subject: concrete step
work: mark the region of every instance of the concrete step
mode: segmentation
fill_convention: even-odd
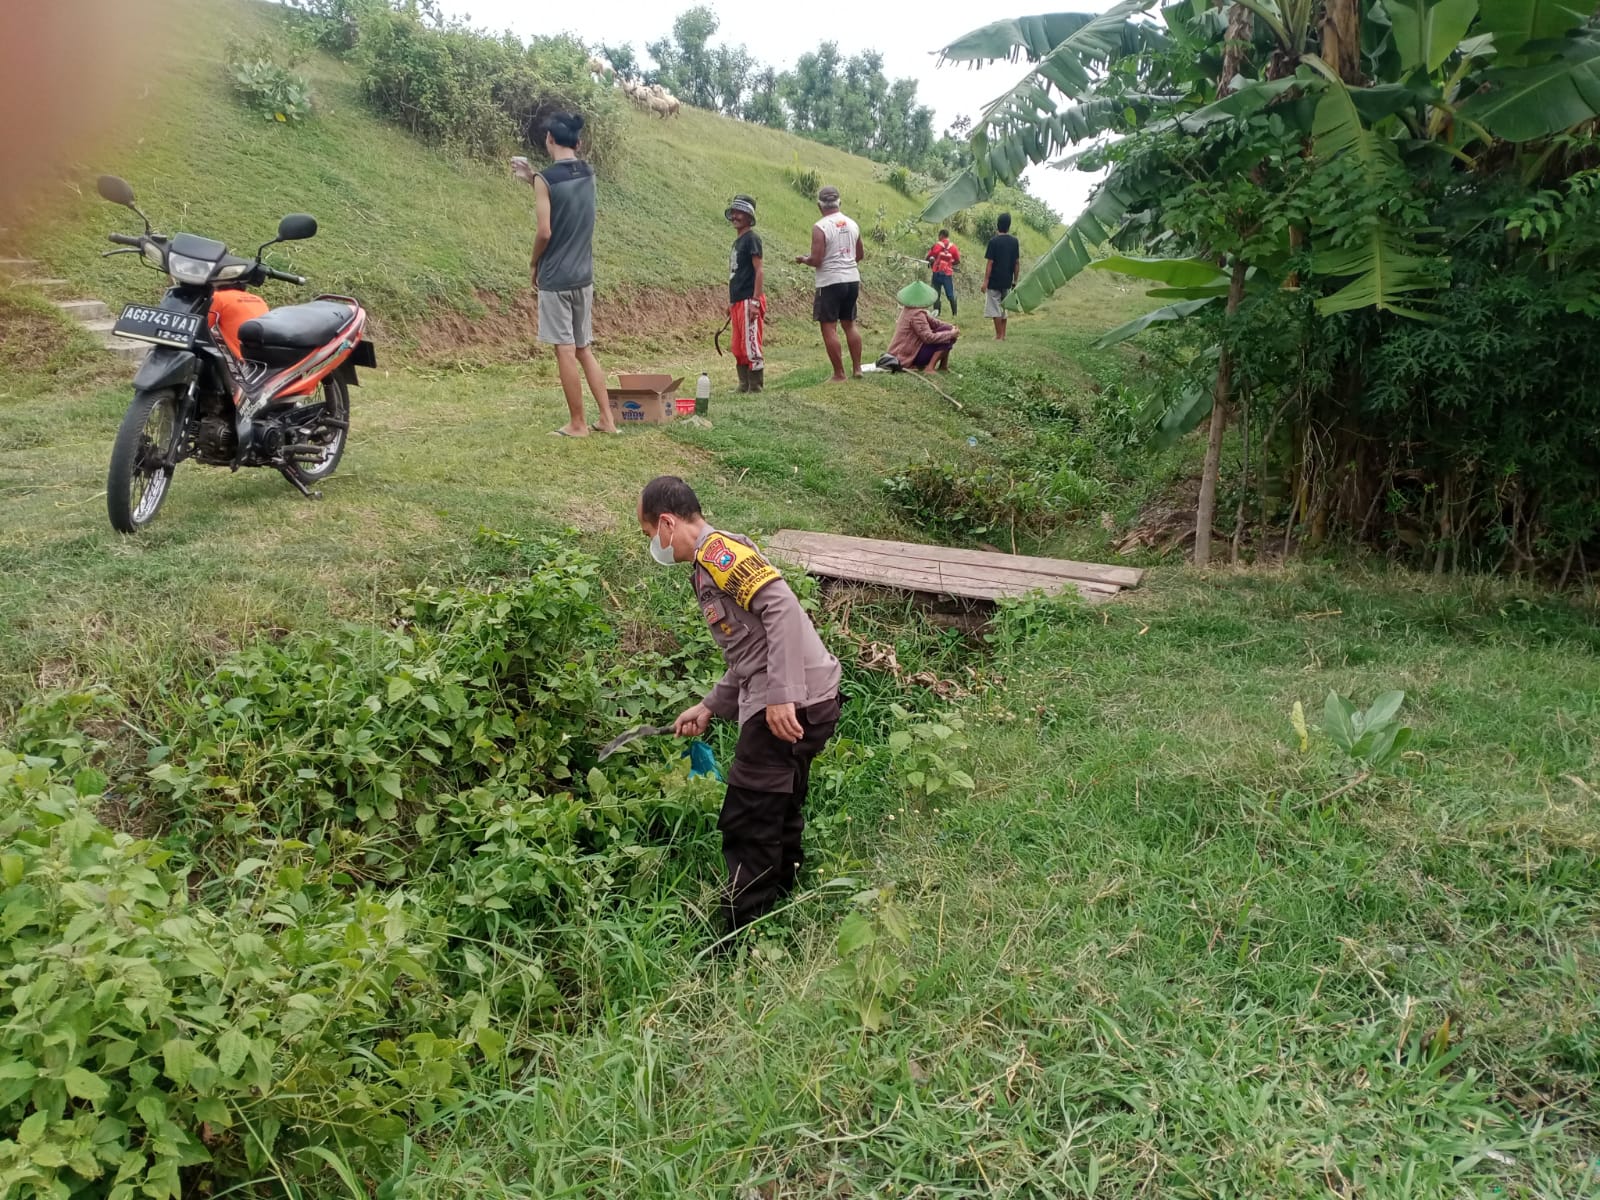
[[[33,288],[48,293],[59,293],[71,287],[70,281],[59,278],[22,278],[15,281],[20,285]]]
[[[150,350],[150,344],[118,338],[109,338],[104,341],[103,345],[106,350],[118,358],[136,364],[140,362],[146,357]]]
[[[103,318],[86,320],[81,322],[87,330],[93,333],[109,334],[116,324],[115,320],[108,317]]]
[[[12,274],[16,274],[36,268],[39,264],[37,260],[15,257],[6,257],[0,256],[0,270]]]
[[[57,300],[55,306],[68,315],[85,322],[110,317],[110,310],[104,301],[90,299],[77,299],[73,300]]]

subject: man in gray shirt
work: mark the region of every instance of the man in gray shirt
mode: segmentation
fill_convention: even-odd
[[[645,487],[638,507],[639,526],[651,539],[651,555],[659,564],[692,563],[692,582],[708,631],[724,655],[727,671],[704,699],[679,715],[674,728],[681,737],[699,737],[714,716],[737,721],[740,729],[719,824],[728,879],[722,905],[730,933],[756,920],[793,890],[802,864],[801,842],[811,763],[834,733],[841,712],[841,664],[827,648],[788,583],[747,537],[715,529],[703,517],[697,495],[683,479],[663,475]]]
[[[592,244],[596,205],[594,169],[576,155],[584,120],[579,114],[557,113],[546,122],[545,146],[553,162],[537,174],[525,159],[513,159],[514,174],[535,188],[538,225],[531,266],[534,286],[538,294],[538,337],[541,342],[554,346],[561,383],[569,411],[569,423],[551,433],[568,437],[586,437],[590,431],[584,416],[582,381],[585,376],[601,414],[595,428],[602,433],[618,433],[609,402],[604,372],[592,350],[593,271]]]

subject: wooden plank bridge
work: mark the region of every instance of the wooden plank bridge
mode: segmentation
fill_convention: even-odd
[[[814,575],[917,592],[988,601],[1024,596],[1035,591],[1054,596],[1072,587],[1089,603],[1109,600],[1125,589],[1139,586],[1145,572],[1139,569],[1046,558],[808,532],[783,530],[766,540],[763,547],[775,557],[795,563]]]

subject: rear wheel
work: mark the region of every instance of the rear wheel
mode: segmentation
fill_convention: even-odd
[[[124,416],[113,446],[107,482],[108,515],[114,528],[123,533],[134,533],[153,520],[165,498],[172,478],[179,438],[177,393],[172,390],[137,393]]]
[[[305,484],[319,481],[331,475],[339,464],[347,442],[349,426],[349,408],[348,387],[342,380],[329,376],[321,383],[322,413],[320,420],[311,422],[305,444],[317,447],[317,453],[297,454],[295,470]]]

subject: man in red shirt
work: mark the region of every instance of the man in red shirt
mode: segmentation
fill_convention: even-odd
[[[961,257],[959,250],[950,239],[948,229],[940,229],[939,238],[930,249],[926,258],[932,269],[932,285],[936,293],[940,294],[934,305],[934,313],[940,313],[943,297],[947,295],[951,304],[953,317],[957,315],[957,302],[953,285],[953,275]]]

